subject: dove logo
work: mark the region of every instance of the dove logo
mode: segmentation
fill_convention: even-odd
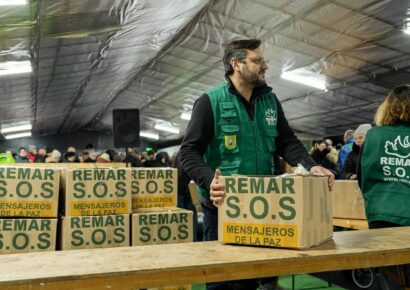
[[[410,147],[409,136],[406,136],[402,138],[401,136],[397,136],[395,140],[393,142],[389,141],[386,141],[384,146],[386,154],[405,159],[410,157]]]
[[[410,147],[409,136],[403,136],[398,135],[393,141],[386,141],[384,147],[384,151],[386,156],[380,157],[380,164],[382,167],[384,177],[384,181],[389,182],[399,182],[403,183],[410,184]]]
[[[275,112],[272,108],[268,108],[265,112],[266,122],[267,122],[269,126],[275,126],[277,123],[277,119],[276,110]]]

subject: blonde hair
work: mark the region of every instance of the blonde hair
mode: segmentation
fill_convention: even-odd
[[[393,89],[387,96],[383,103],[379,106],[375,116],[375,124],[379,126],[384,125],[406,124],[410,124],[410,85],[403,85]]]

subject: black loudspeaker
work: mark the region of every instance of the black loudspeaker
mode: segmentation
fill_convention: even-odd
[[[125,147],[134,147],[140,145],[140,130],[139,109],[113,109],[113,123],[114,141],[114,145],[116,148]]]

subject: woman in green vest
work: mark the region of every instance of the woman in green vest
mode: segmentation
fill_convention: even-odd
[[[375,117],[375,123],[377,126],[368,131],[365,142],[362,148],[358,169],[358,178],[365,202],[365,210],[370,229],[390,227],[410,226],[410,85],[404,85],[395,88],[390,92],[384,101],[379,107]],[[406,274],[406,283],[410,284],[410,266],[406,265],[404,270]],[[392,287],[396,287],[393,283],[389,283]]]

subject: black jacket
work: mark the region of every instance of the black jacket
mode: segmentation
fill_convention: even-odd
[[[352,150],[348,155],[345,161],[343,168],[342,175],[344,179],[350,179],[350,178],[353,174],[357,174],[357,170],[360,152],[361,147],[360,147],[354,143],[352,149]]]
[[[214,123],[212,109],[209,97],[205,92],[195,103],[193,109],[192,116],[187,128],[186,134],[182,142],[180,151],[182,166],[189,176],[202,188],[209,190],[215,172],[206,164],[203,158],[207,147],[214,136]],[[279,161],[279,155],[292,166],[296,166],[300,161],[304,167],[308,170],[316,164],[309,155],[302,143],[298,140],[293,131],[290,127],[285,116],[281,105],[276,97],[277,111],[277,129],[279,133],[276,139],[276,144],[275,165],[278,169]],[[245,98],[241,96],[228,77],[227,79],[230,92],[237,96],[243,103],[251,119],[253,120],[255,100],[261,95],[271,91],[273,89],[265,85],[254,88],[249,103]],[[276,174],[280,172],[277,170]]]

